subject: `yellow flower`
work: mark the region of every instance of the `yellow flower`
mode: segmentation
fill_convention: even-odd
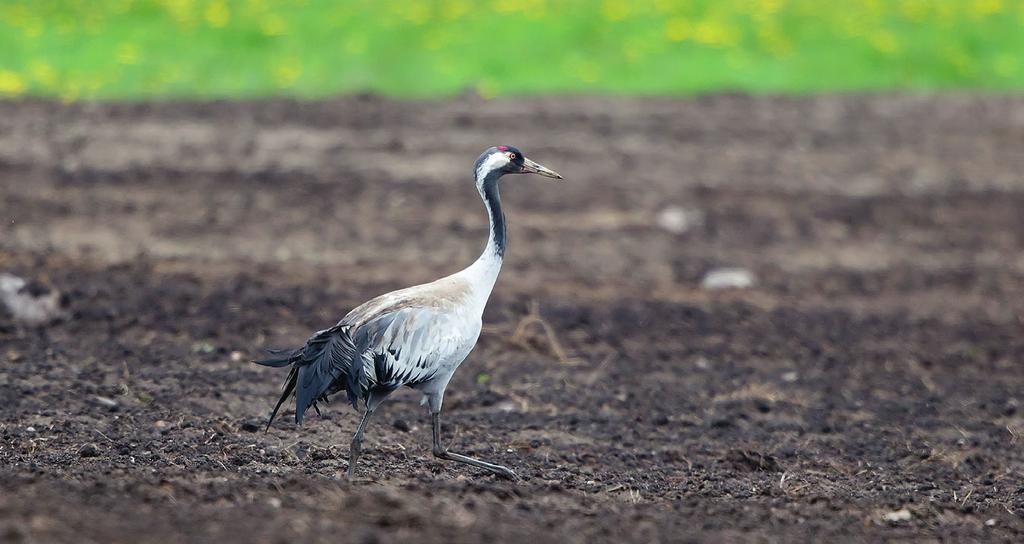
[[[911,20],[917,22],[923,21],[927,18],[932,3],[928,0],[901,0],[900,7],[902,14]]]
[[[757,6],[760,12],[767,14],[773,14],[779,11],[782,6],[782,0],[760,0],[757,2]]]
[[[549,17],[548,10],[547,0],[522,0],[522,15],[529,20],[541,20]]]
[[[693,33],[693,39],[699,43],[714,46],[731,45],[737,42],[738,37],[736,31],[728,25],[719,21],[708,20],[698,23]]]
[[[441,49],[448,42],[446,33],[435,26],[434,28],[426,31],[423,36],[422,43],[426,49],[434,51]]]
[[[0,70],[0,95],[18,95],[22,93],[26,90],[26,85],[24,79],[17,73],[7,70]]]
[[[971,9],[972,13],[984,16],[992,15],[999,12],[1003,9],[1003,0],[975,0],[972,2]]]
[[[896,52],[900,49],[900,45],[896,37],[893,33],[886,31],[882,31],[868,36],[868,41],[875,49],[884,54],[892,54]]]
[[[759,27],[757,35],[759,41],[766,50],[775,55],[781,56],[790,53],[793,49],[793,45],[787,37],[786,33],[775,24]]]
[[[447,19],[452,20],[461,18],[469,12],[470,8],[469,2],[465,0],[450,0],[443,3],[441,10],[442,15]]]
[[[611,21],[617,21],[625,19],[630,13],[630,4],[625,0],[606,0],[602,3],[601,12],[604,19]]]
[[[629,37],[623,40],[622,48],[624,55],[629,61],[636,61],[643,57],[647,50],[647,46],[644,40],[638,37]]]
[[[221,28],[227,25],[230,20],[231,16],[230,10],[225,1],[217,1],[208,5],[204,13],[204,18],[209,25],[216,28]]]
[[[163,0],[164,8],[170,13],[172,18],[180,24],[185,25],[189,25],[194,22],[193,15],[194,11],[193,0]]]
[[[262,33],[267,36],[278,36],[283,35],[287,29],[286,21],[281,17],[277,15],[272,14],[263,18],[260,24],[260,28]]]
[[[275,84],[278,88],[287,88],[292,86],[302,74],[302,67],[298,59],[289,59],[273,67],[273,76]]]
[[[665,34],[668,39],[672,41],[682,41],[691,37],[692,31],[692,24],[687,20],[683,18],[673,18],[668,21],[665,26]]]
[[[261,13],[267,11],[269,7],[266,0],[247,0],[245,8],[248,12],[256,14]]]
[[[45,61],[39,60],[34,60],[29,67],[29,72],[34,80],[38,82],[45,88],[52,88],[56,86],[58,77],[56,72],[52,66]]]
[[[523,9],[519,3],[505,0],[497,0],[491,3],[493,8],[500,13],[507,14],[511,14]]]

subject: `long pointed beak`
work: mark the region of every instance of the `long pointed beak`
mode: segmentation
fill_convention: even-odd
[[[524,163],[521,172],[524,173],[533,173],[559,180],[564,179],[561,175],[554,171],[529,159],[524,157],[523,159]]]

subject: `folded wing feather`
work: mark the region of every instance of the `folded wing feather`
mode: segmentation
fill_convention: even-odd
[[[296,400],[296,422],[301,424],[305,411],[335,392],[346,390],[349,401],[355,406],[358,400],[365,400],[371,391],[389,392],[404,385],[413,386],[431,380],[475,338],[470,321],[459,311],[458,300],[453,298],[425,297],[408,289],[377,298],[353,310],[334,327],[317,332],[301,348],[273,353],[277,356],[257,363],[267,366],[278,367],[291,366],[283,393],[270,417],[269,426],[283,402],[293,394]]]

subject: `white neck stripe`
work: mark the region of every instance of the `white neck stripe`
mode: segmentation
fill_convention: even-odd
[[[476,181],[479,183],[491,172],[496,169],[509,163],[508,157],[503,153],[494,153],[489,156],[481,163],[476,172]]]

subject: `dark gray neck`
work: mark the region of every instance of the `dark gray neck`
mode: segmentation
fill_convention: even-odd
[[[493,251],[500,258],[504,257],[507,241],[507,237],[505,217],[502,210],[498,185],[499,175],[492,174],[483,180],[480,186],[480,192],[488,212],[490,223],[490,232],[486,251]]]

